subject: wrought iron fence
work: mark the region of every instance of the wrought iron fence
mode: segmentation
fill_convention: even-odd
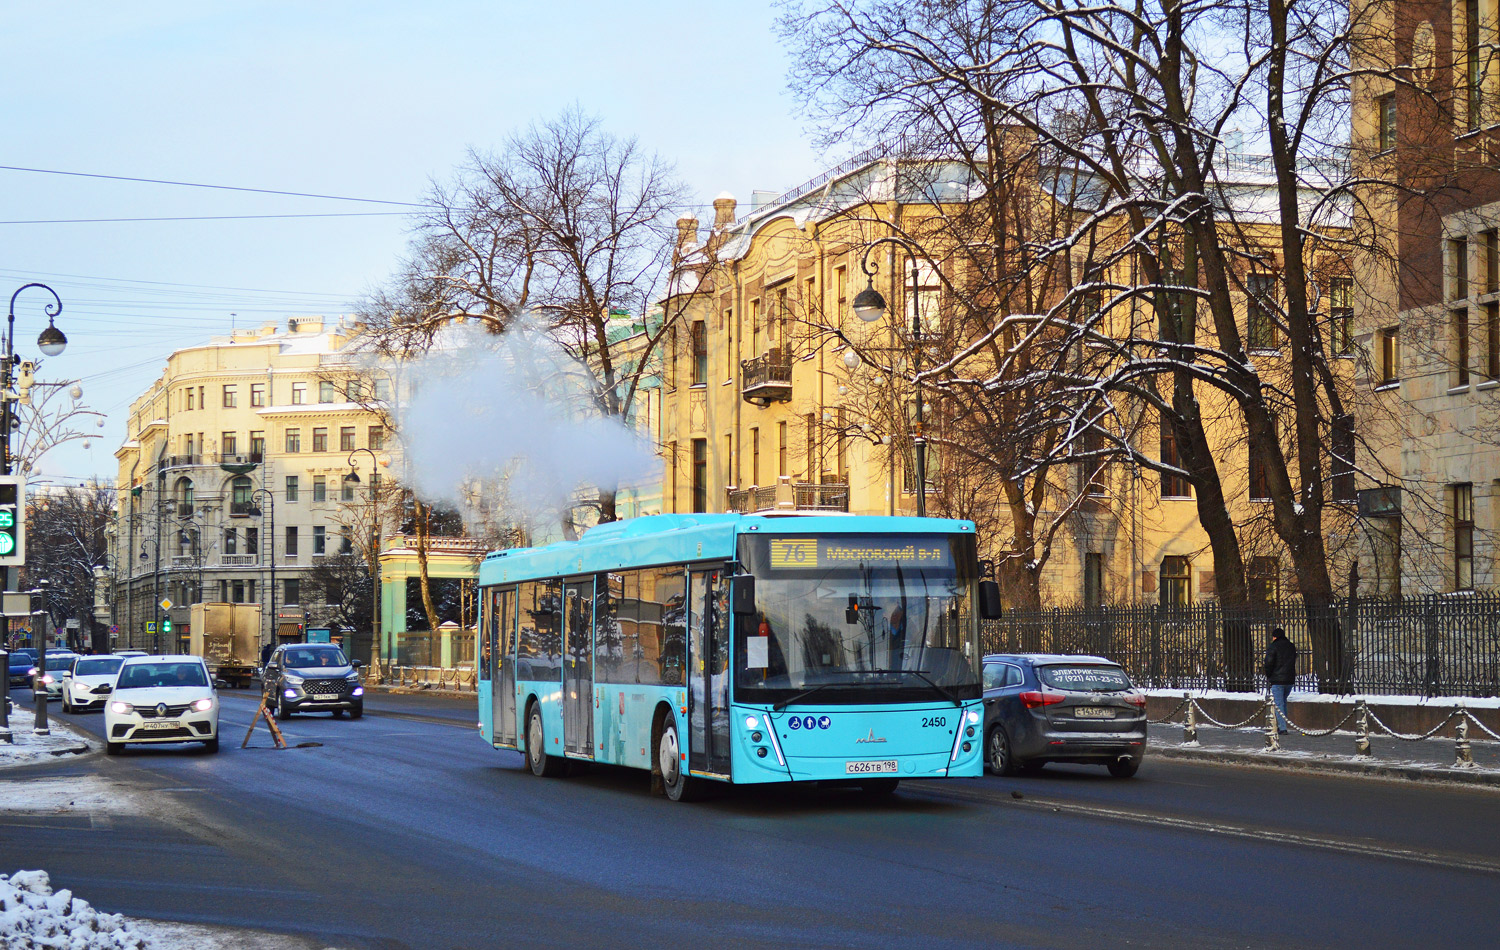
[[[1282,627],[1298,650],[1298,686],[1330,693],[1438,696],[1500,696],[1500,594],[1467,593],[1398,599],[1357,598],[1312,611],[1299,601],[1252,608],[1224,608],[1216,604],[1061,607],[1031,611],[1008,610],[1002,619],[984,622],[982,633],[984,652],[1083,653],[1103,656],[1120,663],[1140,685],[1153,688],[1264,690],[1261,663],[1271,628]]]

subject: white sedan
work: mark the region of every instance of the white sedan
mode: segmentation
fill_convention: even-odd
[[[79,656],[70,669],[63,672],[60,687],[63,711],[69,713],[107,705],[113,686],[124,657],[107,656]]]
[[[119,754],[127,743],[155,743],[202,742],[210,753],[218,751],[218,698],[206,665],[200,657],[188,655],[128,657],[120,668],[112,696],[106,707],[104,720],[108,754]]]

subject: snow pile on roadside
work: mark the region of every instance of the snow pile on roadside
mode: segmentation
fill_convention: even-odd
[[[12,739],[10,743],[0,742],[0,768],[12,765],[32,764],[51,759],[55,756],[88,751],[89,743],[66,724],[49,718],[51,735],[39,736],[34,733],[34,716],[30,710],[14,706],[8,716]]]
[[[7,876],[0,873],[0,935],[4,946],[13,950],[146,950],[149,945],[129,924],[122,915],[97,912],[88,902],[74,897],[68,889],[52,892],[48,874],[42,870],[23,871]]]

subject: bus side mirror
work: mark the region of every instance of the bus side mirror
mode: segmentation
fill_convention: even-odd
[[[988,620],[999,619],[1002,615],[1002,609],[999,586],[997,582],[990,580],[981,580],[979,586],[979,606],[980,618]]]
[[[755,579],[753,575],[738,575],[733,578],[732,597],[732,612],[737,616],[753,616],[757,614],[755,586]]]

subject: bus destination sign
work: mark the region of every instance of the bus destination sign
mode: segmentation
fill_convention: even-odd
[[[950,546],[945,540],[926,538],[920,540],[884,537],[854,537],[850,538],[800,538],[772,539],[769,543],[769,562],[772,569],[814,569],[838,567],[952,566]]]

